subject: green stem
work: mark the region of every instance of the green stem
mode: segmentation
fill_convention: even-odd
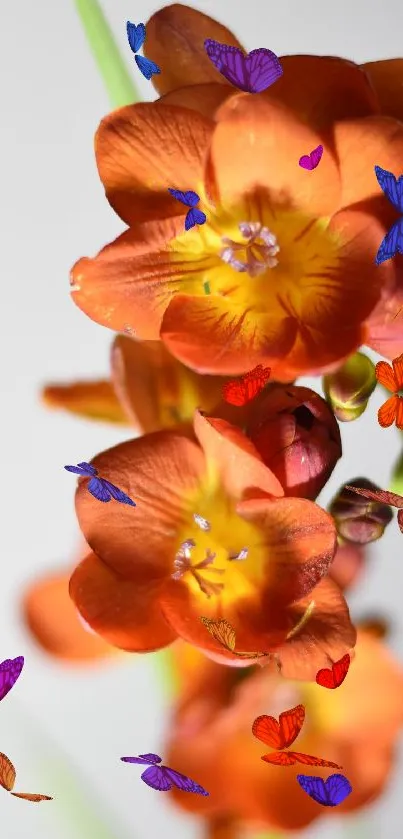
[[[393,468],[392,476],[390,482],[389,487],[389,491],[403,496],[403,451],[399,456]]]
[[[98,0],[74,0],[77,11],[99,71],[103,79],[112,108],[117,108],[139,101],[139,95],[129,73]]]

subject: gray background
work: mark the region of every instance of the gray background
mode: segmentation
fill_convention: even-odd
[[[165,702],[150,658],[132,657],[84,670],[65,669],[40,654],[31,644],[19,623],[18,604],[20,595],[29,578],[73,560],[78,538],[73,507],[74,479],[64,473],[63,464],[91,458],[98,451],[124,439],[126,432],[48,412],[38,403],[38,390],[43,382],[105,375],[112,333],[88,320],[68,299],[68,270],[78,256],[91,255],[123,229],[105,200],[93,157],[93,134],[101,117],[109,110],[109,102],[86,43],[72,0],[2,0],[0,13],[1,157],[1,406],[1,513],[0,660],[24,653],[27,662],[21,681],[0,708],[0,747],[17,766],[18,790],[52,792],[55,801],[37,806],[15,799],[1,791],[1,832],[8,839],[144,839],[162,834],[177,839],[193,839],[201,834],[198,825],[140,783],[136,772],[118,762],[119,755],[159,750],[163,736]],[[278,54],[307,53],[337,54],[358,62],[402,55],[403,7],[400,0],[319,2],[315,0],[284,0],[280,2],[207,0],[192,5],[229,25],[248,49],[266,45]],[[326,503],[341,482],[363,472],[385,487],[399,447],[398,432],[378,428],[375,411],[384,398],[377,392],[365,417],[343,429],[344,456],[321,500]],[[375,607],[392,617],[395,630],[390,642],[397,655],[403,653],[402,582],[402,540],[395,523],[373,551],[363,586],[350,597],[354,615]],[[307,830],[306,838],[401,837],[401,804],[399,797],[403,768],[401,759],[381,802],[366,812],[370,827],[362,823],[363,815],[348,822],[333,818]],[[124,22],[146,20],[156,7],[153,3],[104,0],[104,9],[129,62]],[[152,87],[132,64],[137,86],[145,102],[154,98]],[[102,823],[95,828],[79,808],[95,803]],[[70,763],[70,777],[56,763]],[[109,834],[103,832],[102,822],[113,827]]]

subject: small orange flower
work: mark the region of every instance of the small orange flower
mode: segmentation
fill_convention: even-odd
[[[261,760],[262,748],[251,732],[252,721],[262,713],[278,717],[279,713],[301,703],[306,709],[305,724],[298,738],[298,751],[313,755],[322,755],[343,767],[342,771],[352,784],[353,792],[333,814],[337,816],[358,810],[381,794],[393,769],[395,741],[403,725],[403,674],[401,666],[392,656],[375,633],[359,630],[356,651],[346,679],[336,691],[325,690],[315,683],[287,682],[277,674],[258,669],[245,673],[241,681],[238,671],[218,666],[185,645],[176,644],[171,654],[177,668],[180,684],[173,721],[170,728],[167,758],[178,770],[197,778],[210,792],[209,798],[202,801],[172,793],[175,803],[182,808],[199,814],[207,819],[227,818],[229,822],[258,830],[300,830],[322,816],[324,811],[301,792],[296,780],[299,768],[270,766]],[[315,768],[315,773],[326,778],[330,771]]]
[[[398,393],[403,390],[403,353],[392,361],[393,369],[390,364],[384,361],[380,361],[376,365],[375,371],[378,382],[394,395],[387,400],[381,407],[378,412],[378,421],[380,426],[384,428],[389,427],[395,422],[398,429],[403,429],[403,398]]]
[[[222,647],[201,624],[200,615],[213,619],[225,618],[235,630],[238,647],[244,651],[275,652],[284,673],[299,678],[314,678],[315,672],[331,658],[337,660],[354,645],[355,634],[344,598],[335,583],[324,578],[336,551],[335,529],[331,517],[315,504],[302,498],[285,498],[277,477],[264,465],[252,443],[234,426],[223,439],[203,416],[196,411],[195,430],[199,442],[185,429],[157,432],[120,445],[96,457],[93,463],[102,475],[136,498],[136,510],[98,504],[88,493],[85,482],[79,480],[76,503],[78,517],[85,539],[93,552],[76,568],[70,583],[70,593],[80,613],[90,627],[112,645],[129,651],[144,652],[160,649],[180,637],[199,647],[208,655],[237,667],[250,664]],[[302,620],[313,600],[314,608],[305,624]],[[300,622],[301,630],[289,635]],[[309,648],[309,656],[299,654]]]

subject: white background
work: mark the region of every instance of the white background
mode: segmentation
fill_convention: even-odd
[[[0,747],[17,766],[18,790],[52,792],[55,801],[36,806],[1,793],[1,831],[6,839],[153,839],[160,833],[169,839],[196,839],[200,827],[139,781],[137,770],[119,763],[120,755],[160,750],[166,705],[150,658],[129,656],[116,663],[86,669],[62,668],[35,649],[20,624],[18,606],[21,593],[30,578],[72,561],[78,539],[73,507],[74,479],[63,470],[63,464],[89,460],[95,453],[124,439],[126,432],[48,412],[38,403],[38,391],[44,382],[106,375],[112,333],[88,320],[69,300],[68,268],[82,255],[92,255],[123,228],[105,200],[93,156],[93,134],[110,105],[84,37],[72,0],[3,0],[0,13],[1,160],[1,456],[0,660],[24,654],[27,660],[21,680],[0,708]],[[248,49],[266,45],[280,55],[294,53],[337,54],[360,62],[402,55],[403,6],[399,0],[373,1],[288,0],[208,1],[191,4],[229,25]],[[365,417],[343,429],[344,456],[321,500],[326,503],[340,483],[362,473],[386,488],[399,445],[398,432],[378,428],[375,411],[384,398],[377,392]],[[364,583],[351,599],[354,616],[375,607],[392,617],[394,630],[390,643],[397,655],[403,654],[402,581],[402,538],[394,522],[382,542],[374,548]],[[334,819],[308,829],[308,839],[338,839],[349,836],[401,838],[401,804],[399,797],[403,767],[400,762],[381,803],[367,811],[371,827]],[[156,8],[153,3],[104,0],[104,9],[130,65],[125,32],[126,20],[145,21]],[[96,829],[74,812],[80,799],[98,807],[100,822]],[[137,86],[144,101],[154,99],[153,89],[132,64]],[[70,766],[74,783],[55,767],[49,772],[57,757]],[[109,837],[102,829],[102,823],[110,825]]]

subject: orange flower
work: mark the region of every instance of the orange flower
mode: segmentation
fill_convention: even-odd
[[[199,444],[186,429],[159,432],[122,444],[96,457],[93,462],[102,475],[124,489],[137,501],[136,511],[111,504],[102,508],[87,491],[85,481],[79,480],[76,503],[79,522],[92,553],[76,568],[70,583],[70,593],[84,620],[110,644],[129,651],[144,652],[160,649],[180,637],[201,648],[206,654],[239,667],[251,663],[238,658],[212,638],[200,620],[200,614],[213,619],[225,617],[236,632],[237,646],[244,651],[275,651],[284,673],[303,678],[313,678],[318,668],[339,657],[354,645],[355,635],[344,599],[336,584],[324,577],[336,551],[336,535],[331,517],[310,500],[286,498],[276,477],[262,462],[250,441],[235,426],[223,440],[204,417],[196,412],[195,429]],[[297,633],[290,634],[314,600],[313,612]],[[246,547],[247,559],[236,559]],[[310,655],[299,655],[309,647]]]
[[[303,794],[296,781],[296,775],[301,769],[269,766],[260,759],[265,748],[251,735],[252,721],[262,713],[277,716],[281,711],[301,703],[306,707],[306,719],[297,743],[299,751],[324,757],[341,765],[353,788],[353,792],[334,815],[355,811],[381,794],[393,767],[395,741],[403,723],[403,671],[374,633],[359,631],[356,652],[346,679],[336,691],[327,691],[316,684],[288,682],[264,670],[248,671],[241,682],[236,671],[218,666],[184,645],[176,645],[172,653],[180,673],[181,686],[171,729],[167,761],[180,771],[194,777],[209,790],[210,796],[202,801],[172,793],[176,804],[210,819],[224,816],[241,827],[292,830],[301,829],[323,815],[323,810]],[[314,774],[327,775],[329,770],[315,769]]]
[[[111,350],[111,381],[81,382],[65,385],[47,385],[42,392],[45,404],[52,408],[60,408],[86,418],[133,426],[144,434],[173,426],[181,422],[190,421],[197,406],[209,412],[221,402],[221,391],[225,378],[198,375],[173,358],[161,342],[146,341],[141,342],[119,334],[114,340]]]
[[[403,354],[392,360],[393,370],[391,365],[384,361],[381,361],[376,364],[375,372],[378,382],[394,395],[385,402],[378,411],[378,421],[380,426],[384,428],[391,426],[395,422],[398,429],[403,429],[403,398],[398,394],[403,388]]]
[[[203,373],[240,374],[261,363],[272,368],[273,378],[283,382],[308,372],[319,373],[334,369],[363,343],[374,347],[385,325],[384,308],[398,282],[395,260],[376,267],[373,258],[390,222],[390,213],[373,172],[374,161],[393,172],[403,166],[403,125],[380,114],[380,104],[363,71],[352,63],[339,59],[293,56],[282,59],[285,75],[262,95],[241,94],[223,81],[205,54],[202,41],[206,35],[237,44],[227,30],[193,9],[174,4],[157,13],[147,25],[147,51],[165,70],[155,82],[165,94],[159,102],[124,107],[103,120],[96,136],[96,160],[109,202],[130,228],[93,259],[81,259],[72,270],[72,296],[78,306],[94,320],[116,330],[132,329],[138,337],[149,340],[161,338],[178,360]],[[185,233],[182,207],[167,192],[171,186],[198,190],[208,217],[206,224]],[[316,172],[308,175],[297,164],[302,151],[324,145],[324,156]]]

